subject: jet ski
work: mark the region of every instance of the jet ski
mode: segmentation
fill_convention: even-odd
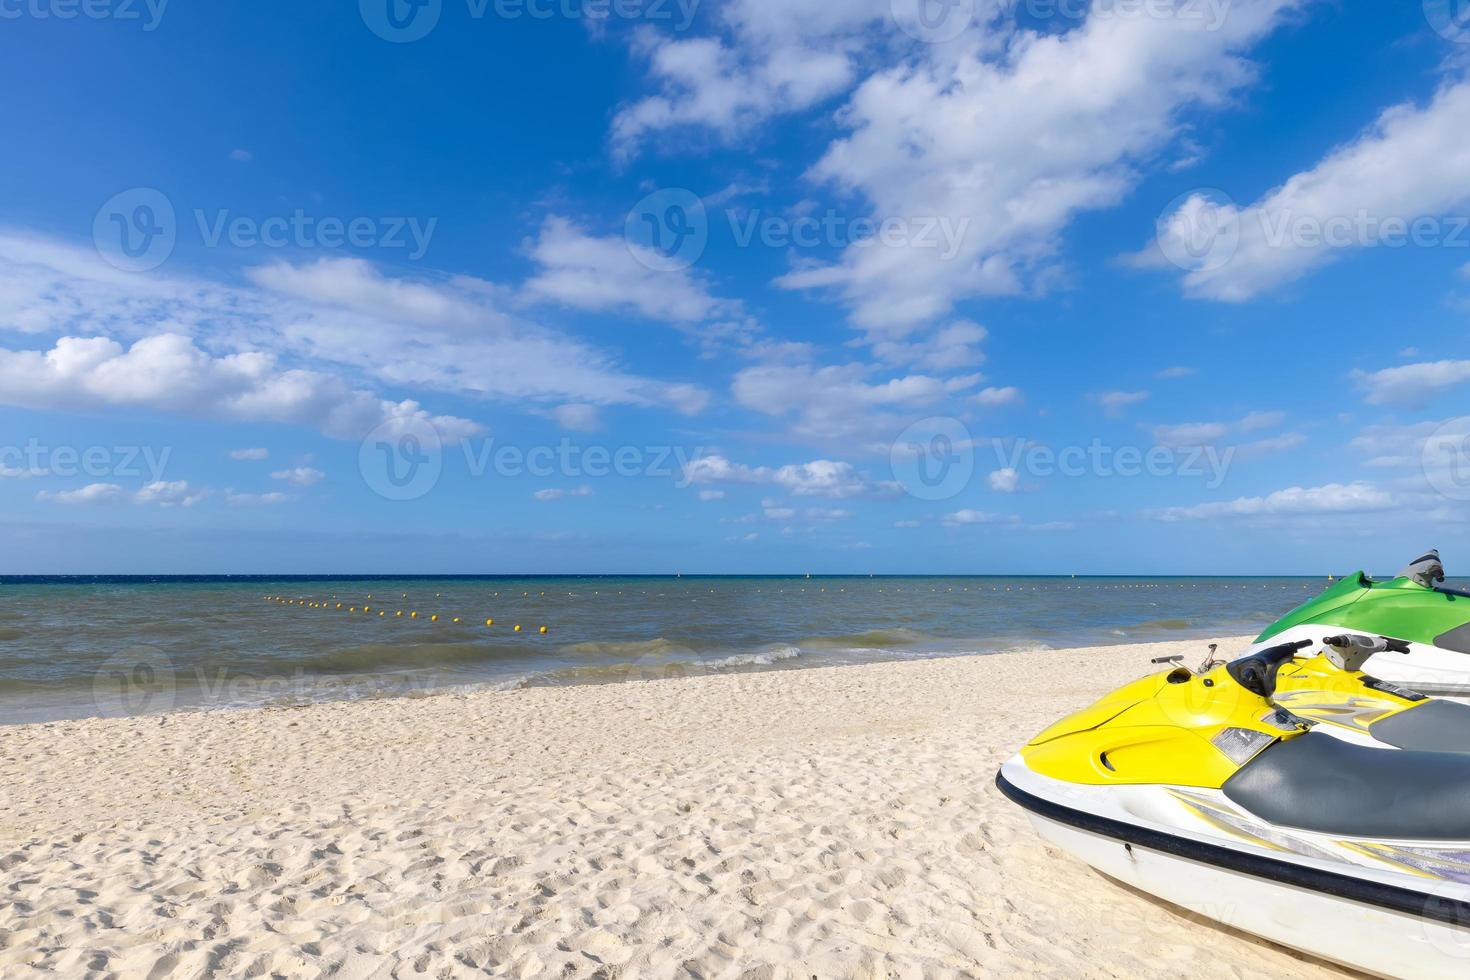
[[[1002,766],[995,780],[1000,791],[1025,810],[1040,835],[1105,874],[1210,919],[1330,961],[1385,976],[1460,977],[1470,976],[1470,755],[1409,749],[1391,751],[1323,734],[1315,723],[1274,702],[1281,672],[1316,641],[1303,638],[1266,648],[1199,674],[1181,667],[1131,683],[1042,732]]]
[[[1394,654],[1411,655],[1410,643],[1385,637],[1343,634],[1324,638],[1315,656],[1293,658],[1278,671],[1274,702],[1300,718],[1316,723],[1319,731],[1350,742],[1377,747],[1470,753],[1470,705],[1428,696],[1418,691],[1386,681],[1362,669],[1371,658],[1382,664],[1392,663]]]
[[[1263,631],[1248,654],[1277,644],[1346,631],[1388,637],[1407,645],[1406,649],[1394,646],[1370,658],[1363,669],[1383,682],[1429,695],[1470,697],[1470,593],[1444,588],[1445,572],[1438,551],[1431,551],[1416,560],[1390,581],[1376,581],[1361,572],[1341,580]]]

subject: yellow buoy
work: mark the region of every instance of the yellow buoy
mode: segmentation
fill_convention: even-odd
[[[378,614],[381,618],[387,614],[384,610],[380,610]]]
[[[458,617],[456,617],[452,619],[452,623],[457,624],[461,623],[461,619]]]
[[[400,610],[395,613],[396,617],[402,617],[404,612]]]
[[[418,614],[415,610],[410,613],[410,618],[412,618],[416,619]]]
[[[439,618],[437,614],[433,614],[435,615],[431,615],[430,620],[432,622],[437,622]]]
[[[548,634],[548,627],[543,625],[539,629],[540,634]]]
[[[336,609],[340,610],[341,609],[343,604],[339,602],[339,603],[336,604]]]
[[[521,625],[517,624],[512,628],[517,632],[520,632],[522,628]]]
[[[370,607],[366,606],[364,608],[364,612],[366,613],[371,611]]]
[[[493,618],[488,618],[484,621],[486,626],[493,626],[494,622]]]

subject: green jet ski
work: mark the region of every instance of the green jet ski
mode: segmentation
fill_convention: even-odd
[[[1275,645],[1343,633],[1366,634],[1391,640],[1393,644],[1370,652],[1360,668],[1379,682],[1420,694],[1470,697],[1470,593],[1444,587],[1445,573],[1438,551],[1432,551],[1415,560],[1391,581],[1375,581],[1361,571],[1344,579],[1267,628],[1248,651],[1247,655]]]

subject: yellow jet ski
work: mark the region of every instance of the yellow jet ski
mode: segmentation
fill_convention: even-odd
[[[1272,647],[1198,674],[1182,667],[1134,682],[1045,730],[999,769],[998,789],[1025,810],[1041,836],[1113,878],[1224,924],[1331,961],[1384,976],[1470,977],[1470,755],[1360,744],[1313,729],[1327,728],[1273,702],[1284,667],[1299,673],[1296,656],[1315,642],[1302,640]]]

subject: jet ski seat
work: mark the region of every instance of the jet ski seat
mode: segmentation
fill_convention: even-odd
[[[1445,700],[1429,700],[1408,711],[1398,712],[1373,723],[1369,730],[1375,740],[1403,749],[1420,749],[1451,752],[1470,753],[1470,706]]]
[[[1269,746],[1230,778],[1221,788],[1224,794],[1242,808],[1271,823],[1336,836],[1426,841],[1470,839],[1470,756],[1436,752],[1390,750],[1360,746],[1317,733],[1310,733]]]

